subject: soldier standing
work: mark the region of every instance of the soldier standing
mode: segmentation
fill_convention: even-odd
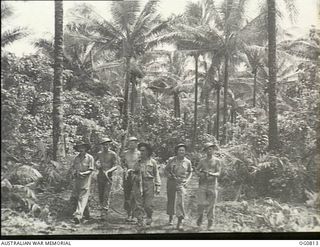
[[[155,160],[151,158],[152,150],[151,146],[146,143],[139,143],[138,148],[141,154],[139,161],[134,165],[133,170],[133,182],[132,193],[135,203],[134,215],[138,220],[138,226],[144,226],[144,217],[146,213],[147,219],[147,225],[151,225],[152,221],[153,206],[153,202],[154,194],[159,194],[161,182],[157,164]]]
[[[81,142],[74,146],[74,149],[80,153],[74,159],[72,168],[73,170],[73,177],[75,178],[75,182],[71,198],[77,201],[77,205],[76,210],[73,215],[75,223],[79,224],[84,214],[89,214],[87,205],[90,193],[91,176],[94,169],[94,159],[91,155],[87,153],[91,146],[87,143]]]
[[[106,214],[109,208],[110,201],[110,197],[112,185],[112,174],[117,168],[116,166],[118,162],[118,158],[117,154],[113,151],[109,149],[109,146],[112,142],[112,140],[108,138],[103,138],[99,144],[101,145],[103,150],[97,154],[97,160],[96,164],[99,171],[97,176],[98,188],[99,199],[101,210],[102,215]]]
[[[215,205],[217,198],[218,190],[218,178],[221,172],[221,163],[220,159],[214,156],[214,152],[218,150],[218,146],[211,142],[204,144],[204,150],[206,153],[206,157],[201,160],[196,170],[199,176],[199,190],[198,197],[199,195],[198,202],[199,200],[198,208],[198,212],[199,216],[196,224],[200,227],[202,223],[204,210],[207,209],[208,226],[208,230],[210,230],[213,224],[214,213]]]
[[[124,170],[123,182],[124,196],[124,208],[127,212],[128,217],[127,217],[126,221],[129,222],[133,222],[133,212],[134,202],[132,194],[133,176],[133,170],[134,166],[138,161],[140,156],[140,152],[137,148],[137,144],[138,140],[136,137],[130,137],[129,140],[128,150],[125,151],[122,156],[122,166]]]
[[[169,224],[172,224],[172,217],[170,217],[171,214],[174,213],[174,207],[176,208],[176,215],[178,219],[177,228],[179,230],[183,230],[182,222],[185,217],[185,209],[184,204],[186,192],[186,186],[190,180],[192,175],[192,168],[191,161],[185,157],[186,149],[186,145],[181,143],[176,146],[175,150],[177,154],[176,156],[169,160],[168,164],[165,169],[168,176],[168,180],[169,184],[167,184],[168,202],[167,212],[169,213],[169,220]],[[174,200],[176,196],[176,205],[174,206]]]

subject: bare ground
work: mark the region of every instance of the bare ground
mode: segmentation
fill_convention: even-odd
[[[168,226],[168,217],[166,214],[166,202],[165,181],[163,181],[162,191],[154,200],[154,207],[153,222],[151,226],[143,229],[139,228],[133,223],[129,223],[125,222],[126,215],[123,209],[123,195],[121,190],[113,194],[111,200],[111,208],[107,216],[102,218],[98,209],[98,201],[96,188],[93,185],[93,191],[90,202],[90,220],[86,220],[79,225],[74,224],[71,218],[63,217],[61,213],[62,208],[68,207],[68,201],[71,191],[65,191],[59,194],[38,195],[39,201],[44,205],[49,203],[51,215],[46,220],[42,220],[32,217],[28,214],[14,212],[7,208],[1,208],[1,235],[75,235],[87,234],[85,235],[106,234],[167,233],[177,233],[176,227],[176,223],[172,226]],[[307,208],[303,205],[292,206],[287,204],[280,204],[271,199],[260,199],[262,200],[235,202],[231,201],[222,201],[217,203],[215,224],[210,232],[261,232],[284,231],[320,231],[320,221],[319,212],[313,209]],[[205,220],[203,227],[199,228],[196,225],[197,216],[196,211],[197,202],[196,195],[197,182],[194,178],[189,186],[188,195],[186,200],[186,204],[188,217],[184,222],[184,233],[207,232],[206,227],[207,222]]]

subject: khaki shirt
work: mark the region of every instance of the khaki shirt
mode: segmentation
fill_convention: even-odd
[[[127,150],[123,153],[122,158],[122,162],[123,166],[129,169],[133,169],[134,166],[138,161],[140,157],[140,151],[136,150],[133,152],[129,151],[131,150]]]
[[[209,160],[207,157],[201,160],[197,168],[198,173],[200,177],[199,182],[199,186],[204,185],[213,185],[217,186],[217,177],[215,176],[205,175],[205,173],[199,171],[206,171],[212,173],[220,173],[221,171],[221,160],[213,156]]]
[[[168,177],[170,179],[174,177],[175,177],[180,181],[184,183],[192,171],[192,165],[190,160],[184,157],[184,159],[180,161],[181,160],[178,160],[176,156],[171,158],[170,158],[167,165],[165,169],[165,173]]]
[[[82,158],[81,159],[79,155],[74,158],[73,164],[73,168],[77,175],[76,177],[76,181],[80,189],[89,189],[91,181],[91,174],[90,174],[83,176],[78,176],[79,172],[85,172],[89,170],[94,170],[94,158],[90,154],[86,153],[84,157]]]
[[[133,167],[135,174],[140,174],[143,180],[144,179],[148,179],[153,178],[155,185],[159,186],[161,185],[161,181],[160,177],[157,163],[154,159],[150,158],[149,160],[143,161],[139,160]]]
[[[100,164],[100,168],[98,169],[102,169],[104,171],[106,171],[117,165],[118,161],[118,157],[117,154],[113,151],[111,150],[106,151],[108,152],[102,151],[101,151],[97,154],[98,158],[97,158]]]

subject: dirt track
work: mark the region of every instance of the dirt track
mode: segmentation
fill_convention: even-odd
[[[79,235],[83,234],[90,235],[118,234],[155,233],[178,233],[175,229],[176,223],[176,218],[173,226],[168,225],[168,217],[166,214],[166,190],[165,179],[163,179],[163,183],[160,195],[155,197],[154,202],[154,207],[153,222],[150,228],[142,229],[138,229],[134,223],[125,223],[126,214],[123,208],[123,192],[120,190],[113,194],[111,201],[111,208],[106,218],[102,219],[98,207],[98,203],[97,192],[94,185],[90,203],[90,213],[91,219],[79,225],[74,224],[71,218],[57,217],[53,214],[46,222],[34,218],[22,213],[18,213],[5,208],[1,208],[1,235]],[[271,199],[258,199],[260,200],[238,202],[228,201],[224,201],[218,202],[216,209],[216,218],[214,226],[210,232],[261,232],[284,231],[320,231],[320,221],[319,212],[301,205],[294,206],[286,204],[280,204]],[[195,232],[207,232],[206,227],[206,220],[201,228],[196,227],[197,212],[196,214],[197,201],[196,197],[197,187],[197,181],[194,177],[189,185],[188,194],[186,200],[187,218],[184,222],[184,228],[186,233]],[[39,203],[51,205],[50,210],[52,212],[67,205],[71,191],[66,191],[55,195],[49,194],[46,199],[39,197]]]

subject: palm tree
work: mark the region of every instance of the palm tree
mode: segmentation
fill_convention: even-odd
[[[248,42],[252,40],[257,41],[265,36],[261,34],[263,29],[258,28],[265,24],[265,13],[261,13],[255,18],[249,22],[245,23],[244,13],[246,0],[226,0],[217,8],[212,0],[204,0],[201,2],[195,3],[191,3],[187,6],[187,10],[185,16],[182,21],[176,23],[172,33],[158,38],[158,42],[170,41],[170,39],[175,39],[179,50],[184,50],[193,51],[194,54],[201,53],[211,53],[214,58],[223,59],[224,63],[224,90],[225,94],[224,101],[224,113],[223,121],[224,125],[222,142],[225,142],[226,131],[228,94],[228,85],[230,66],[235,63],[235,59],[237,54],[241,48],[241,44]]]
[[[79,25],[81,24],[87,27],[85,32],[74,32],[74,35],[80,39],[88,39],[94,42],[96,46],[102,49],[112,51],[115,58],[118,59],[122,58],[125,72],[124,101],[123,118],[122,127],[126,132],[128,128],[129,93],[130,75],[130,68],[131,60],[135,59],[154,46],[148,42],[159,33],[166,29],[168,23],[162,21],[157,13],[158,0],[150,0],[145,5],[140,12],[140,5],[138,1],[125,1],[113,2],[111,7],[112,21],[108,21],[95,12],[87,5],[82,5],[74,11],[73,16],[75,19],[74,25]]]
[[[162,94],[173,96],[173,103],[174,115],[177,119],[181,117],[181,109],[180,96],[187,93],[191,91],[192,84],[187,77],[185,68],[187,65],[187,57],[181,53],[176,51],[172,52],[160,52],[158,51],[154,53],[158,56],[157,60],[147,64],[147,71],[146,77],[142,81],[150,86],[147,87],[158,93],[164,93]]]
[[[247,66],[251,68],[251,73],[253,76],[253,107],[256,107],[257,84],[257,75],[263,59],[265,55],[265,50],[267,50],[263,47],[258,46],[254,45],[245,45],[244,43],[242,50],[243,51],[245,55],[244,60]]]
[[[277,120],[277,96],[276,92],[277,74],[277,59],[276,52],[277,54],[277,49],[276,34],[277,36],[276,27],[276,7],[275,0],[267,0],[268,14],[268,56],[269,78],[268,92],[269,102],[269,133],[268,131],[269,139],[269,149],[274,151],[278,149],[279,145],[278,129]],[[297,12],[293,1],[285,0],[285,3],[289,12],[291,18],[292,20]]]
[[[271,150],[275,150],[279,147],[278,132],[277,118],[276,89],[277,73],[276,69],[277,65],[276,56],[276,13],[275,0],[267,0],[268,8],[268,57],[269,79],[268,91],[269,99],[269,147]]]
[[[52,112],[53,120],[53,159],[58,162],[65,154],[63,134],[63,103],[61,97],[62,97],[63,63],[63,0],[59,0],[55,2],[55,34],[54,51],[55,55],[54,66],[54,76],[53,99],[53,114]]]
[[[63,61],[64,69],[73,71],[74,76],[81,77],[81,81],[89,80],[93,80],[93,74],[94,70],[93,65],[93,59],[94,53],[93,55],[94,45],[86,43],[77,41],[78,42],[73,42],[67,34],[66,32],[64,35],[64,46]],[[47,56],[50,60],[54,61],[55,54],[54,49],[54,42],[50,40],[44,39],[38,39],[33,45],[43,54]],[[71,84],[66,84],[64,88],[70,90],[75,86]]]
[[[2,26],[1,31],[1,49],[17,40],[22,38],[28,35],[27,30],[25,27],[18,27],[11,29],[7,29],[7,30],[1,25]],[[6,2],[5,1],[1,1],[1,20],[2,24],[9,18],[13,15],[13,11],[11,6]]]

